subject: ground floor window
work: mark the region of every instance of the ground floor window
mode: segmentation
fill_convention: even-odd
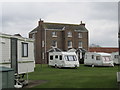
[[[68,48],[72,48],[72,41],[68,41]]]

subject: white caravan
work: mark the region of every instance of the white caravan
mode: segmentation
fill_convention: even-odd
[[[15,72],[15,76],[19,76],[22,75],[22,79],[26,73],[33,72],[35,67],[34,51],[34,40],[32,39],[26,38],[20,37],[22,36],[17,36],[11,35],[0,33],[0,66],[8,67],[13,69]]]
[[[86,65],[99,66],[114,66],[113,61],[111,58],[111,54],[106,53],[102,53],[98,52],[100,53],[94,52],[86,52],[85,57],[84,64]]]
[[[72,67],[76,68],[79,67],[79,62],[77,56],[75,52],[49,52],[49,66],[53,66],[61,68],[62,67]]]
[[[120,64],[119,57],[118,53],[119,54],[118,52],[113,52],[112,54],[111,52],[112,59],[115,65],[116,64]]]

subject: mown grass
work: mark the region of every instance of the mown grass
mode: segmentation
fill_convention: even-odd
[[[43,65],[37,64],[34,72],[29,74],[29,79],[32,80],[46,80],[49,82],[33,87],[34,88],[117,88],[116,75],[117,70],[118,72],[118,66],[112,67],[90,67],[82,65],[80,65],[80,67],[76,69],[67,69],[69,68],[58,69],[50,67],[49,67],[45,64]]]

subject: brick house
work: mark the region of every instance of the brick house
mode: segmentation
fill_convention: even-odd
[[[115,47],[89,47],[89,52],[102,52],[107,53],[118,52],[119,50],[119,48]]]
[[[79,49],[77,48],[82,48],[86,50],[88,50],[88,31],[85,27],[85,25],[81,20],[81,24],[70,24],[56,23],[52,23],[44,22],[43,20],[39,20],[41,21],[38,21],[38,26],[29,33],[29,37],[31,38],[35,38],[35,60],[37,64],[46,63],[48,63],[47,56],[47,51],[52,47],[50,46],[56,47],[62,50],[62,51],[66,51],[70,49],[70,48]]]

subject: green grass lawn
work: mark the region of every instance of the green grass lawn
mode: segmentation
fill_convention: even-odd
[[[116,75],[117,70],[118,72],[118,66],[112,67],[89,67],[82,65],[80,65],[80,67],[76,69],[58,69],[50,67],[49,67],[46,65],[45,64],[41,66],[40,64],[37,64],[34,72],[29,74],[29,79],[32,80],[46,80],[49,82],[33,87],[34,88],[117,88]]]

